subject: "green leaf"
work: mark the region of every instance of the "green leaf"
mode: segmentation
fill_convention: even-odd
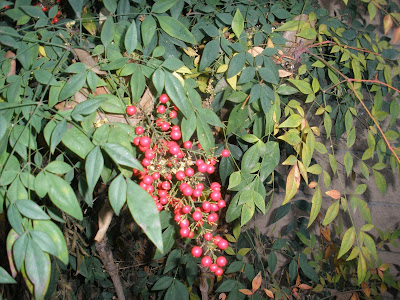
[[[62,121],[57,124],[53,131],[51,135],[50,146],[50,152],[54,154],[55,149],[63,138],[65,134],[67,131],[67,123],[65,119],[62,120]]]
[[[365,184],[360,184],[355,188],[354,193],[355,195],[359,195],[364,193],[367,188],[367,185]]]
[[[193,109],[190,104],[189,101],[186,96],[185,92],[181,83],[175,76],[168,72],[166,72],[165,75],[165,88],[167,93],[171,100],[178,108],[189,121],[194,116]]]
[[[131,53],[136,49],[138,41],[137,30],[135,20],[133,20],[126,33],[124,42],[126,51],[130,54]]]
[[[264,155],[262,156],[262,160],[260,168],[260,177],[261,181],[264,181],[275,169],[279,163],[280,157],[279,144],[276,142],[267,142],[265,151]]]
[[[227,73],[227,78],[230,78],[234,76],[240,72],[244,68],[246,59],[246,55],[245,52],[241,52],[233,56],[234,57],[230,60],[229,67]]]
[[[357,272],[358,282],[359,284],[364,281],[365,276],[366,278],[367,267],[365,259],[363,255],[359,255],[358,257],[358,261]]]
[[[10,284],[17,283],[8,273],[3,267],[0,267],[0,283],[3,284]]]
[[[139,161],[138,161],[128,149],[123,146],[119,144],[111,143],[105,143],[102,147],[107,153],[115,163],[121,165],[138,169],[139,170],[143,170],[143,168]]]
[[[77,115],[88,115],[96,111],[106,99],[105,97],[98,97],[96,98],[88,99],[76,105],[72,113],[72,116]]]
[[[48,220],[34,220],[33,222],[33,226],[34,230],[43,232],[45,233],[51,238],[55,245],[57,250],[57,258],[58,258],[66,265],[68,265],[69,257],[68,250],[64,236],[62,232],[58,226],[53,222]]]
[[[306,22],[303,20],[292,20],[285,23],[279,27],[274,30],[275,31],[296,31]]]
[[[69,78],[69,79],[62,89],[59,95],[59,101],[63,101],[72,96],[77,92],[84,86],[86,77],[86,73],[78,73],[80,74],[76,74]]]
[[[352,170],[353,164],[353,158],[350,153],[351,152],[346,152],[344,156],[344,163],[347,175],[348,176],[349,176]]]
[[[86,135],[86,134],[82,132],[79,128],[70,124],[69,123],[69,127],[70,127],[64,135],[62,139],[62,143],[70,150],[79,156],[83,159],[87,156],[87,155],[94,147],[94,146]]]
[[[125,114],[126,110],[126,107],[122,104],[120,100],[117,96],[110,94],[105,94],[103,95],[99,95],[94,97],[94,99],[104,99],[104,103],[103,101],[100,107],[103,111],[110,113],[117,114]]]
[[[355,227],[353,226],[346,230],[346,231],[342,239],[341,247],[340,248],[338,255],[338,259],[350,250],[354,243],[356,234]]]
[[[268,256],[268,260],[267,258],[268,263],[268,267],[270,270],[272,274],[275,270],[277,263],[277,257],[274,251],[271,251]]]
[[[116,0],[103,0],[104,5],[105,7],[112,15],[116,13],[115,12],[117,8],[117,4]]]
[[[382,195],[385,195],[387,186],[386,183],[386,181],[383,175],[379,172],[373,169],[373,173],[375,180],[376,184]]]
[[[197,119],[197,136],[201,145],[202,145],[203,149],[208,150],[214,148],[215,144],[215,140],[211,130],[208,124],[199,116]]]
[[[242,192],[240,198],[242,199],[243,195],[246,199],[245,202],[242,206],[241,215],[241,226],[243,226],[250,221],[250,220],[254,214],[255,210],[254,196],[254,192],[246,190]],[[241,202],[239,199],[239,203]]]
[[[132,95],[132,102],[137,103],[140,101],[144,91],[146,87],[146,83],[145,78],[143,74],[142,69],[138,67],[131,77],[130,83]]]
[[[173,7],[177,4],[178,0],[157,0],[153,5],[151,11],[154,13],[163,13],[167,11]]]
[[[299,92],[299,90],[291,86],[285,84],[281,84],[277,90],[277,93],[283,95],[290,95],[295,94]]]
[[[200,71],[204,70],[206,67],[210,66],[210,64],[216,61],[219,56],[220,52],[219,54],[220,47],[218,38],[207,43],[204,48],[203,53],[201,57],[199,68]]]
[[[160,24],[160,27],[169,35],[173,37],[188,43],[195,44],[197,43],[195,38],[191,32],[179,21],[176,19],[169,16],[156,16]]]
[[[263,68],[259,68],[258,71],[262,79],[266,82],[274,84],[278,84],[279,82],[279,75],[277,70],[276,67],[272,68],[268,67],[261,67]]]
[[[242,15],[239,9],[237,9],[233,19],[232,22],[232,29],[236,36],[237,37],[239,38],[244,29],[244,20]]]
[[[144,190],[137,184],[129,179],[127,179],[127,201],[128,207],[135,221],[142,229],[147,236],[155,245],[163,253],[163,244],[160,219],[159,213],[152,197]]]
[[[51,218],[44,212],[40,206],[33,201],[31,200],[18,200],[16,201],[15,202],[15,206],[16,205],[21,214],[31,219],[43,220],[47,220]]]
[[[34,230],[30,230],[29,233],[34,241],[38,244],[42,251],[46,252],[55,256],[57,256],[58,252],[58,250],[54,242],[48,234],[41,231]]]
[[[336,217],[338,215],[339,209],[340,200],[338,200],[331,204],[326,213],[325,217],[323,221],[323,225],[326,226],[332,222]]]
[[[106,46],[112,42],[114,38],[115,32],[115,25],[112,16],[109,16],[104,23],[101,32],[101,42],[102,42],[104,46]]]
[[[235,171],[237,172],[234,172],[230,175],[229,180],[228,190],[229,190],[239,185],[241,181],[241,176],[240,171]]]
[[[34,70],[33,73],[34,75],[36,80],[40,83],[44,85],[58,85],[58,83],[52,74],[48,71],[41,69],[37,70]]]
[[[39,6],[32,6],[24,5],[19,7],[21,9],[27,14],[32,17],[39,19],[40,18],[44,19],[48,19],[44,12],[43,12],[41,7]]]
[[[315,38],[317,35],[317,33],[315,29],[310,27],[304,29],[295,36],[297,36],[302,38],[311,40]]]
[[[153,258],[155,260],[161,258],[170,251],[175,243],[176,235],[176,231],[174,226],[172,225],[171,225],[167,227],[167,229],[163,232],[162,236],[164,253],[161,253],[158,248]]]
[[[240,104],[234,107],[229,116],[227,129],[227,133],[226,134],[228,135],[232,133],[243,126],[245,121],[248,117],[248,107],[246,106],[242,109]]]
[[[169,255],[167,260],[166,263],[163,274],[165,274],[172,270],[177,266],[178,266],[180,260],[182,256],[181,250],[179,249],[174,249]]]
[[[179,59],[175,57],[168,57],[162,64],[163,67],[172,71],[176,71],[177,70],[183,66],[184,66],[184,63]]]
[[[46,177],[49,182],[48,192],[50,199],[57,207],[66,213],[79,220],[83,219],[82,211],[78,201],[76,197],[75,193],[69,184],[63,179],[57,176],[47,172]]]
[[[103,169],[104,164],[104,160],[99,146],[97,146],[87,155],[85,163],[85,170],[88,187],[88,193],[92,193]]]
[[[296,87],[301,93],[306,94],[312,94],[313,92],[312,88],[310,84],[304,80],[292,79],[288,79],[288,81],[292,83],[292,84],[296,86]]]
[[[319,278],[316,272],[313,267],[312,268],[308,262],[307,263],[307,258],[305,254],[304,253],[300,253],[300,255],[299,264],[300,268],[307,277],[314,282],[317,283],[319,282]]]
[[[141,25],[141,34],[144,48],[145,47],[147,47],[153,38],[154,34],[156,34],[156,30],[157,26],[155,19],[150,15],[147,15],[143,21]]]
[[[279,128],[284,128],[289,127],[287,128],[294,127],[298,127],[301,123],[303,118],[299,115],[297,114],[293,114],[282,123],[279,126]]]
[[[43,252],[34,240],[30,239],[28,245],[26,252],[25,259],[25,265],[26,273],[29,279],[34,285],[34,294],[36,299],[43,299],[49,285],[50,281],[51,268],[51,264],[50,259],[48,254]]]
[[[158,95],[159,95],[163,92],[164,88],[165,79],[165,75],[164,71],[160,68],[159,68],[153,73],[152,78],[152,80],[153,84],[157,91]]]
[[[210,109],[208,108],[203,108],[201,107],[197,109],[198,114],[201,116],[202,120],[209,124],[214,126],[217,127],[224,127],[224,125],[221,121],[219,117]]]
[[[153,291],[164,290],[168,288],[172,283],[174,279],[175,278],[173,278],[169,276],[163,276],[156,282],[152,288]]]
[[[189,300],[189,295],[187,287],[182,283],[176,279],[174,279],[174,281],[170,287],[168,289],[165,295],[164,300],[177,300],[175,299]]]
[[[81,13],[83,6],[83,4],[84,0],[68,0],[68,1],[70,5],[74,11],[77,17],[79,18],[81,17]]]
[[[118,217],[121,209],[122,208],[126,201],[126,196],[127,186],[123,176],[121,172],[111,183],[108,192],[109,199],[111,206]]]
[[[309,227],[314,221],[318,215],[319,214],[322,203],[322,195],[319,186],[317,186],[312,199],[312,204],[311,209],[309,222],[307,227]]]

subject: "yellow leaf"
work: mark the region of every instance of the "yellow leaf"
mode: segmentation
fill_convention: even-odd
[[[226,64],[221,64],[223,65],[219,66],[216,72],[219,73],[223,73],[227,71],[228,67],[228,65]]]
[[[274,48],[274,45],[271,39],[269,38],[268,37],[267,44],[267,48]]]
[[[286,193],[285,198],[282,204],[283,205],[289,202],[294,196],[297,192],[298,189],[300,185],[300,172],[297,164],[295,164],[291,169],[288,175],[286,185]]]
[[[316,189],[312,198],[312,205],[311,209],[309,222],[307,227],[309,227],[314,221],[318,215],[321,207],[322,201],[322,197],[320,187],[319,189],[319,185]]]
[[[228,83],[232,88],[232,89],[236,90],[237,82],[237,75],[231,77],[227,79],[226,79]]]
[[[393,24],[393,22],[392,17],[388,14],[384,17],[383,22],[384,30],[384,34],[386,35],[388,31],[392,28]]]
[[[192,72],[187,66],[183,66],[176,70],[177,73],[184,74],[191,74]]]
[[[325,193],[332,198],[336,200],[340,199],[341,196],[339,191],[335,190],[329,190],[331,191],[326,191]]]
[[[47,56],[45,50],[46,49],[42,46],[39,46],[39,53],[44,57],[46,57]]]
[[[176,72],[176,71],[171,74],[174,75],[181,83],[183,87],[185,84],[183,77],[180,75]]]
[[[188,49],[182,48],[183,50],[188,56],[193,57],[197,56],[197,52],[193,49],[190,47],[186,48]]]

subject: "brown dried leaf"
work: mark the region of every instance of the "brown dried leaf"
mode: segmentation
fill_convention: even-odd
[[[294,73],[281,69],[279,71],[278,69],[279,76],[280,78],[292,76],[293,74]]]
[[[353,292],[352,296],[351,296],[350,300],[359,300],[359,298],[357,294],[358,293]]]
[[[254,47],[248,50],[248,54],[249,53],[254,57],[255,57],[263,52],[264,48],[257,46]]]
[[[329,190],[331,191],[326,191],[325,193],[332,198],[336,200],[340,199],[341,196],[339,191],[335,190]]]
[[[107,231],[111,222],[113,215],[113,211],[111,207],[110,206],[108,201],[106,201],[103,206],[99,213],[98,217],[98,221],[99,229],[94,239],[96,242],[100,242],[103,238]]]
[[[392,28],[393,24],[393,21],[391,16],[389,15],[391,14],[387,14],[383,19],[384,33],[386,35],[388,31]]]
[[[370,288],[367,283],[363,282],[362,281],[361,286],[363,291],[367,297],[368,299],[370,296],[371,292]]]
[[[267,296],[273,299],[274,299],[274,295],[272,291],[268,289],[264,289],[265,292]]]
[[[88,67],[94,72],[99,75],[105,75],[108,73],[107,72],[100,70],[100,69],[97,65],[96,61],[94,59],[90,54],[90,53],[85,50],[76,48],[74,50],[79,60]]]
[[[254,278],[252,282],[252,291],[253,293],[259,289],[261,285],[262,281],[261,272],[261,270]]]
[[[239,293],[240,291],[241,293],[249,296],[253,295],[253,292],[247,289],[239,289]]]
[[[321,230],[322,235],[324,236],[325,240],[329,242],[330,240],[331,242],[331,236],[330,238],[331,233],[329,228],[326,227],[324,230]]]
[[[221,293],[218,298],[220,300],[226,300],[226,296],[227,297],[225,293]]]

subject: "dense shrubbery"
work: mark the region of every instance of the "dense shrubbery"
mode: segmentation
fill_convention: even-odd
[[[398,290],[400,286],[377,255],[370,210],[361,196],[370,184],[376,184],[383,195],[386,191],[384,169],[389,165],[395,175],[399,174],[398,92],[400,88],[398,54],[392,47],[400,38],[400,9],[395,3],[383,1],[364,1],[371,21],[377,13],[382,15],[386,37],[378,38],[351,1],[345,11],[335,17],[312,1],[287,1],[173,0],[41,1],[19,0],[14,2],[0,1],[0,188],[3,258],[0,270],[0,282],[23,284],[36,299],[85,298],[111,299],[116,293],[119,298],[209,299],[219,294],[220,299],[315,297],[328,299],[339,292],[355,298],[379,298],[387,289]],[[304,214],[290,223],[277,240],[259,233],[258,228],[243,228],[258,213],[267,213],[279,188],[286,191],[283,205],[277,210],[274,223],[285,216],[293,206]],[[365,178],[365,182],[348,191],[343,183],[346,179],[338,170],[337,163],[343,163],[347,177]],[[27,291],[5,284],[2,290],[4,298],[28,297]],[[400,231],[384,233],[378,230],[380,246],[398,239]],[[307,186],[313,190],[312,199],[291,201],[298,191]],[[346,142],[344,160],[339,162],[334,145],[342,136]],[[361,157],[351,151],[356,141],[365,138],[367,143]],[[334,200],[326,210],[321,212],[323,192]],[[277,254],[287,258],[277,273]],[[355,214],[361,214],[365,225],[353,222]],[[341,190],[331,188],[331,180],[341,182]],[[349,220],[350,227],[343,227],[341,216]],[[330,170],[323,169],[323,160],[329,161]],[[315,222],[318,234],[309,229]]]

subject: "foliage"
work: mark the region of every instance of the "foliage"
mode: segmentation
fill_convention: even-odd
[[[131,170],[143,170],[142,151],[133,145],[141,120],[153,142],[158,138],[154,119],[165,113],[155,110],[153,100],[165,92],[179,112],[167,121],[181,128],[182,141],[198,140],[203,150],[189,152],[206,158],[219,157],[225,147],[231,154],[220,158],[218,175],[229,203],[225,216],[230,246],[224,250],[232,258],[224,276],[219,276],[215,293],[228,293],[227,299],[302,296],[330,297],[337,291],[349,291],[355,297],[378,297],[388,289],[400,289],[399,285],[378,257],[376,248],[388,242],[395,244],[400,232],[382,232],[374,227],[368,203],[361,197],[373,183],[384,195],[387,188],[385,176],[390,167],[396,177],[399,173],[398,93],[400,89],[398,51],[391,46],[400,38],[400,9],[393,1],[364,1],[370,20],[363,18],[350,0],[344,16],[334,17],[311,1],[213,1],[168,0],[40,1],[20,0],[14,2],[0,1],[0,201],[8,263],[1,261],[0,283],[14,283],[23,279],[28,290],[37,299],[49,299],[54,294],[72,297],[100,289],[99,298],[110,299],[117,288],[115,276],[97,256],[99,243],[107,232],[114,254],[125,258],[131,251],[138,257],[135,288],[127,293],[146,298],[155,293],[167,299],[195,299],[213,292],[214,279],[187,250],[194,244],[207,247],[200,239],[177,239],[177,227],[173,221],[173,206],[158,214],[152,197],[141,188]],[[268,213],[277,190],[285,190],[285,197],[275,216],[275,223],[294,209],[302,210],[303,216],[292,221],[276,240],[244,227],[252,222],[256,213]],[[369,22],[381,14],[385,36],[378,38]],[[304,187],[314,190],[310,201],[292,199]],[[284,281],[276,272],[279,254],[286,257]],[[355,177],[366,179],[351,191],[344,182]],[[365,135],[365,146],[361,155],[352,150]],[[343,161],[339,161],[338,140],[345,138]],[[79,289],[66,288],[67,280],[76,280]],[[126,107],[138,107],[139,113],[132,116]],[[326,196],[333,200],[327,209],[322,205]],[[366,224],[356,224],[354,218],[360,214]],[[371,233],[375,228],[380,239],[377,244]],[[334,179],[340,183],[340,188],[331,187]],[[349,220],[350,226],[344,228],[342,219]],[[324,169],[324,162],[329,162],[330,170]],[[157,249],[147,244],[147,237]],[[81,277],[70,276],[72,270]],[[109,274],[102,272],[103,265]]]

